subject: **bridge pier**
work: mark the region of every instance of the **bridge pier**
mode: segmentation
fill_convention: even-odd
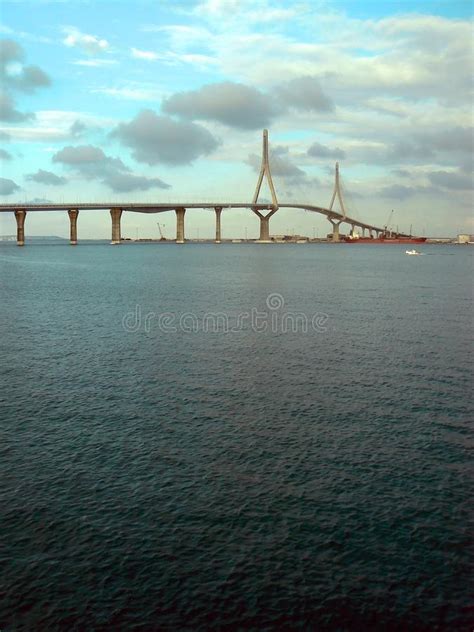
[[[271,241],[270,239],[269,224],[269,216],[261,216],[260,219],[260,233],[259,240],[257,240],[261,243],[267,243]]]
[[[329,218],[328,219],[330,223],[331,223],[333,228],[332,237],[332,242],[339,242],[340,240],[340,224],[342,220],[340,221],[335,221]]]
[[[185,244],[185,231],[184,220],[186,209],[182,207],[179,207],[175,209],[177,221],[176,234],[176,244]]]
[[[115,245],[121,243],[121,230],[120,223],[122,212],[122,208],[111,208],[110,211],[112,222],[112,237],[111,244]]]
[[[215,243],[220,245],[221,241],[221,217],[222,207],[215,207],[216,221],[216,236]]]
[[[75,209],[68,210],[68,214],[70,221],[70,245],[77,245],[77,219],[79,211]]]
[[[17,225],[17,246],[24,246],[25,241],[24,226],[27,211],[23,209],[19,209],[14,211],[15,216]]]
[[[266,215],[264,215],[259,211],[253,207],[253,212],[259,217],[260,221],[260,234],[259,238],[255,243],[272,243],[270,236],[269,225],[269,221],[272,216],[276,211],[277,209],[275,208]]]

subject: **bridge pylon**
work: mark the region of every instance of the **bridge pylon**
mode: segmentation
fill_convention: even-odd
[[[274,211],[278,210],[278,203],[276,194],[272,179],[269,162],[268,141],[268,130],[264,128],[263,135],[262,162],[258,180],[253,200],[253,204],[257,203],[264,175],[266,177],[271,193]]]
[[[340,186],[339,162],[336,162],[335,167],[335,182],[334,189],[329,207],[332,211],[336,195],[339,201],[343,216],[346,217],[346,211],[344,202]]]
[[[256,207],[252,207],[253,212],[260,218],[260,235],[257,241],[261,243],[270,243],[269,222],[270,217],[277,211],[279,207],[277,198],[271,174],[269,159],[268,142],[268,129],[263,129],[263,137],[262,158],[261,167],[252,204],[255,205],[258,203],[258,199],[263,181],[264,175],[266,178],[270,189],[272,200],[271,211],[264,216]]]
[[[340,163],[336,162],[335,167],[335,181],[334,188],[331,200],[329,207],[329,211],[332,211],[335,200],[337,195],[341,209],[343,218],[338,221],[337,222],[334,218],[328,217],[328,219],[332,225],[333,229],[332,236],[332,242],[340,242],[340,232],[339,228],[341,224],[347,216],[344,202],[341,190],[340,183],[339,164]]]

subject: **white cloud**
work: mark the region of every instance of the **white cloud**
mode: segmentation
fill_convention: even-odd
[[[116,88],[110,87],[112,88],[99,88],[91,90],[94,93],[98,93],[121,99],[128,99],[138,101],[156,101],[163,95],[155,88],[145,89],[147,88],[138,88],[128,87]]]
[[[0,128],[1,129],[7,129],[12,139],[22,141],[51,141],[62,140],[66,138],[66,135],[64,131],[56,128],[40,127],[42,128],[28,127],[21,127],[17,126],[14,128]]]
[[[77,60],[72,62],[72,64],[80,66],[91,67],[100,67],[114,65],[118,63],[116,60],[104,59],[88,59],[86,60]]]
[[[22,126],[16,125],[9,127],[0,127],[0,133],[8,133],[12,140],[39,142],[69,140],[73,135],[71,129],[75,122],[80,119],[88,129],[102,129],[105,127],[111,127],[115,122],[114,120],[83,112],[54,110],[44,110],[36,113],[36,117],[29,126],[24,125]]]
[[[73,27],[65,27],[63,30],[67,35],[63,41],[64,44],[69,47],[77,47],[81,49],[86,53],[92,55],[103,52],[105,52],[109,49],[110,45],[108,41],[93,35],[83,33]]]
[[[149,51],[145,51],[137,49],[132,47],[131,50],[131,54],[133,58],[146,60],[149,61],[154,61],[158,59],[158,55],[156,53]]]
[[[142,31],[149,32],[154,32],[163,33],[168,37],[170,48],[174,51],[180,51],[185,50],[192,46],[200,44],[205,45],[213,38],[213,34],[207,29],[203,27],[182,25],[156,25],[150,24],[143,27]]]
[[[169,53],[168,58],[169,59],[177,63],[181,63],[188,64],[203,68],[207,66],[212,66],[218,63],[214,57],[207,55],[195,53],[193,54],[183,54]]]
[[[351,19],[342,13],[310,5],[294,5],[291,23],[299,26],[299,35],[297,39],[285,29],[286,21],[255,25],[249,18],[250,13],[276,10],[268,2],[210,0],[202,3],[188,14],[207,19],[206,28],[174,26],[161,27],[161,31],[168,36],[171,49],[182,53],[194,53],[198,45],[214,60],[222,76],[266,88],[272,84],[295,79],[305,75],[319,76],[322,88],[335,100],[354,105],[372,98],[397,98],[414,101],[432,98],[449,105],[471,99],[472,35],[469,22],[438,17],[410,15],[374,20]]]
[[[212,19],[223,20],[231,20],[239,17],[244,13],[247,23],[271,23],[287,20],[295,16],[298,11],[298,7],[290,8],[277,8],[269,6],[268,2],[261,0],[258,3],[253,0],[207,0],[197,5],[193,11],[196,15]]]
[[[176,66],[182,64],[187,64],[197,67],[195,68],[205,69],[218,64],[218,61],[213,57],[206,55],[196,53],[192,54],[181,53],[175,53],[167,50],[166,52],[156,55],[156,59],[162,63],[169,66]]]

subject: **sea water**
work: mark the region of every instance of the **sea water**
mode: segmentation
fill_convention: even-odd
[[[472,551],[469,528],[471,486],[468,450],[472,443],[472,279],[474,250],[468,246],[423,245],[421,257],[406,257],[405,246],[328,244],[134,244],[26,245],[0,245],[1,356],[0,395],[0,569],[1,579],[0,630],[17,630],[468,630],[473,618],[469,600],[469,571]]]

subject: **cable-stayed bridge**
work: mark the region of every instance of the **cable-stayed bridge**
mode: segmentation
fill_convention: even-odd
[[[111,244],[121,244],[121,218],[123,212],[156,213],[176,211],[176,243],[185,243],[185,214],[187,209],[214,209],[216,217],[216,230],[215,243],[221,243],[221,214],[224,209],[248,208],[260,218],[260,236],[256,243],[271,243],[269,222],[271,217],[281,208],[290,208],[299,209],[324,215],[332,225],[332,241],[337,242],[340,238],[339,228],[341,223],[349,224],[353,233],[357,227],[365,234],[366,229],[371,236],[374,232],[377,236],[385,232],[385,228],[372,225],[347,215],[341,189],[338,163],[336,163],[335,182],[333,193],[329,208],[311,204],[278,202],[271,174],[268,147],[268,130],[263,130],[262,163],[253,199],[249,202],[231,202],[227,201],[209,202],[194,201],[189,203],[177,202],[152,203],[132,202],[111,202],[31,203],[0,204],[0,212],[14,212],[17,224],[17,244],[21,246],[25,244],[25,222],[27,213],[42,211],[67,211],[70,219],[70,244],[77,245],[77,222],[79,211],[91,211],[110,210],[112,227]],[[272,203],[262,203],[258,201],[264,177],[266,178],[272,197]],[[341,213],[333,209],[336,197],[340,203]]]

